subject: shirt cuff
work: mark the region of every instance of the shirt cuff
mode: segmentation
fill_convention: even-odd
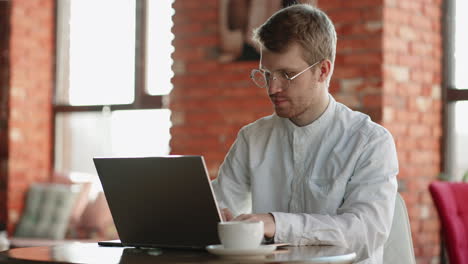
[[[270,213],[273,217],[275,221],[275,234],[273,238],[276,243],[289,243],[293,241],[289,241],[288,236],[288,234],[287,225],[284,224],[287,223],[287,213],[277,212],[270,212]]]

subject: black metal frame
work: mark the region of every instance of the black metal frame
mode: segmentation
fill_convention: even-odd
[[[56,127],[55,117],[60,113],[83,112],[99,112],[109,108],[110,111],[117,110],[123,110],[162,109],[167,107],[163,102],[163,95],[151,95],[147,93],[146,84],[146,59],[147,9],[147,0],[135,0],[136,7],[135,10],[136,14],[135,19],[136,19],[135,46],[135,74],[134,101],[130,104],[118,104],[96,105],[81,105],[77,106],[66,104],[56,104],[54,98],[56,98],[57,87],[55,87],[53,95],[53,111],[51,131],[53,145],[51,153],[51,168],[54,168],[55,158],[55,125]],[[58,0],[56,0],[55,10],[56,18],[58,18],[57,13],[58,12],[57,5]],[[55,32],[57,32],[57,19],[56,26]],[[54,42],[57,43],[57,37]]]
[[[451,103],[459,101],[468,101],[468,87],[454,87],[455,69],[454,45],[455,41],[455,10],[456,0],[445,0],[443,3],[443,14],[442,18],[443,30],[442,36],[443,42],[443,63],[442,61],[443,68],[442,97],[443,100],[442,117],[443,136],[441,140],[442,150],[441,168],[443,172],[448,173],[450,165],[451,156],[449,150],[452,144],[453,137],[450,127],[453,123],[453,114],[449,106]]]
[[[150,109],[157,109],[166,108],[163,104],[163,96],[157,95],[151,95],[146,92],[146,73],[145,69],[146,65],[146,32],[147,0],[136,0],[136,21],[135,44],[135,79],[134,102],[130,104],[119,104],[97,105],[83,105],[77,106],[65,104],[54,104],[53,108],[54,116],[58,113],[69,112],[100,111],[105,107],[108,107],[112,110]]]
[[[11,3],[10,1],[0,1],[0,80],[0,201],[3,201],[0,205],[0,231],[5,230],[8,222],[8,213],[7,204],[9,180],[8,175],[9,167],[8,169],[9,149],[8,137],[9,129],[8,125],[9,117],[9,111],[10,75],[10,31]]]

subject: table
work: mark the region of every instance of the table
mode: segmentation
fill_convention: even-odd
[[[116,247],[103,247],[99,246],[95,243],[80,243],[76,242],[57,246],[40,247],[18,248],[8,250],[0,253],[0,263],[9,263],[13,264],[28,263],[38,263],[37,261],[52,263],[107,263],[112,264],[117,263],[121,264],[140,263],[210,263],[214,264],[219,263],[283,263],[287,262],[298,263],[352,263],[357,255],[349,250],[344,248],[332,246],[315,246],[287,247],[277,250],[270,255],[258,257],[251,257],[229,258],[216,256],[205,251],[187,250],[153,249],[144,248]]]

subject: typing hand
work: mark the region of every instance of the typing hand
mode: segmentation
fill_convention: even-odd
[[[274,217],[270,214],[266,213],[268,214],[242,214],[236,217],[233,221],[263,221],[264,225],[264,229],[265,237],[270,238],[274,237],[276,230],[275,222]]]
[[[232,212],[227,208],[222,208],[221,211],[222,220],[225,221],[229,221],[233,220],[234,217],[233,216]]]

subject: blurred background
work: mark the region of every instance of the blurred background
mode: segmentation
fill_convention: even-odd
[[[148,156],[174,154],[204,155],[212,179],[216,177],[219,166],[241,127],[273,111],[264,90],[257,88],[249,79],[250,69],[258,67],[258,52],[250,40],[251,30],[259,25],[274,12],[297,1],[265,0],[207,0],[203,1],[163,0],[0,0],[0,226],[6,229],[10,238],[61,239],[105,239],[117,237],[92,160],[96,156]],[[440,263],[440,224],[428,190],[428,184],[435,180],[468,181],[468,75],[466,71],[468,58],[468,17],[461,15],[468,11],[468,3],[462,0],[395,0],[389,1],[303,0],[324,10],[335,24],[338,35],[337,56],[330,91],[336,99],[353,109],[364,112],[391,132],[396,142],[400,165],[399,190],[408,205],[417,263]]]

